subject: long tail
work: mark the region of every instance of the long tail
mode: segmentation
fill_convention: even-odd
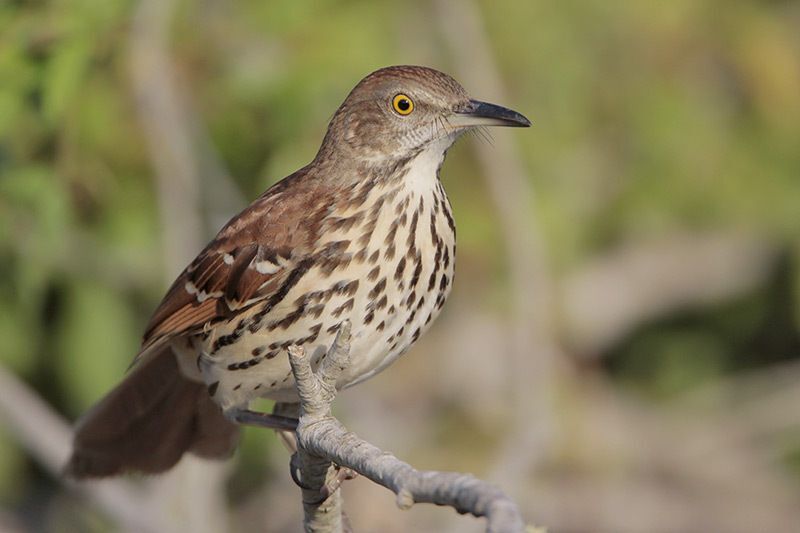
[[[238,428],[222,416],[220,409],[210,398],[203,384],[191,381],[181,374],[171,348],[165,347],[158,353],[139,362],[124,380],[78,421],[74,438],[73,451],[65,470],[67,475],[77,478],[110,476],[130,471],[158,473],[169,469],[188,451],[207,458],[223,458],[231,455],[238,439]]]

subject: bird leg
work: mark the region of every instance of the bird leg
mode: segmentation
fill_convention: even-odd
[[[300,488],[311,489],[302,481],[301,470],[298,460],[296,436],[294,432],[297,426],[300,409],[300,403],[285,403],[279,402],[274,405],[272,414],[263,413],[244,409],[235,409],[228,412],[227,416],[237,423],[276,430],[281,440],[292,455],[290,463],[290,472],[293,480]],[[334,465],[337,474],[325,483],[319,490],[319,502],[324,501],[340,487],[344,481],[356,478],[358,474],[350,469]]]
[[[272,429],[283,431],[295,431],[297,427],[298,422],[297,418],[273,414],[263,413],[241,408],[234,408],[225,413],[226,417],[236,423],[240,424]]]
[[[296,403],[276,402],[273,407],[272,415],[284,417],[288,417],[294,419],[299,419],[300,413],[300,404]],[[295,454],[298,448],[296,436],[294,430],[287,431],[285,430],[276,430],[279,437],[286,447],[290,454]]]

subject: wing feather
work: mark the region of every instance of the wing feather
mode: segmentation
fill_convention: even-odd
[[[307,167],[277,183],[252,204],[229,222],[174,282],[149,322],[144,336],[142,352],[163,341],[178,336],[199,333],[206,327],[219,321],[231,319],[235,314],[263,300],[272,301],[302,265],[304,273],[319,237],[322,221],[329,212],[333,201],[330,188],[323,180],[310,179]]]

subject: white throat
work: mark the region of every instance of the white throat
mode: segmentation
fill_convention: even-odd
[[[443,163],[447,149],[454,143],[454,139],[449,136],[427,145],[415,158],[411,160],[408,174],[404,177],[404,181],[411,190],[422,192],[429,191],[436,187],[438,179],[438,172]]]

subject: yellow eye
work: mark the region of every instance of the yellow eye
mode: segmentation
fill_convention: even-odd
[[[414,108],[414,104],[412,100],[406,95],[401,93],[393,97],[392,103],[393,109],[399,114],[404,116],[408,115],[412,112]]]

